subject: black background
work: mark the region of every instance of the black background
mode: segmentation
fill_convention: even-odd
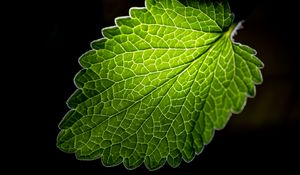
[[[56,148],[56,137],[59,131],[57,125],[68,110],[65,102],[76,89],[72,81],[74,76],[81,68],[77,61],[81,54],[90,49],[89,43],[96,39],[101,38],[101,28],[114,25],[114,17],[128,15],[128,8],[135,6],[144,6],[143,0],[104,0],[74,2],[54,1],[45,1],[34,3],[25,2],[11,5],[16,7],[16,15],[11,22],[13,36],[18,38],[10,45],[13,49],[10,55],[17,55],[16,60],[10,60],[20,73],[16,76],[10,72],[14,80],[18,80],[16,86],[11,86],[12,92],[10,113],[18,115],[17,119],[9,114],[8,118],[12,119],[8,131],[15,137],[9,137],[7,143],[9,148],[13,148],[13,151],[9,151],[9,158],[6,162],[18,164],[17,168],[11,170],[25,170],[41,172],[63,172],[76,173],[80,172],[100,174],[151,174],[143,165],[135,170],[129,172],[121,165],[111,168],[104,167],[99,160],[93,161],[78,161],[73,154],[66,154]],[[184,162],[176,169],[170,168],[167,164],[153,174],[191,174],[196,172],[200,174],[211,173],[229,173],[233,172],[243,174],[249,172],[273,171],[282,170],[289,172],[297,171],[299,164],[299,145],[300,103],[298,60],[299,37],[297,25],[299,21],[297,5],[287,1],[242,1],[234,0],[230,2],[237,21],[245,20],[244,29],[240,30],[235,38],[236,41],[249,45],[257,50],[259,58],[265,63],[265,67],[262,71],[264,78],[264,84],[257,86],[257,97],[249,99],[243,112],[238,115],[233,115],[226,127],[221,131],[217,131],[213,140],[204,150],[201,155],[195,157],[193,161],[189,163]]]

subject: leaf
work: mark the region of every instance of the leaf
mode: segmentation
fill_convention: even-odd
[[[101,31],[104,37],[91,43],[92,50],[82,55],[79,61],[83,68],[76,76],[74,81],[78,88],[67,102],[70,109],[61,122],[59,126],[61,130],[57,139],[57,144],[60,149],[69,153],[75,153],[78,159],[87,160],[101,159],[104,166],[115,166],[123,162],[124,166],[129,169],[135,169],[143,163],[150,171],[160,168],[167,161],[170,166],[178,167],[182,160],[189,162],[202,151],[203,147],[211,141],[215,129],[222,129],[229,119],[231,114],[240,112],[245,105],[247,96],[253,97],[255,93],[255,84],[263,82],[260,70],[264,65],[256,56],[256,51],[247,46],[233,42],[231,36],[236,27],[227,1],[187,0],[146,0],[146,8],[131,8],[129,17],[116,18],[116,26],[105,28]]]

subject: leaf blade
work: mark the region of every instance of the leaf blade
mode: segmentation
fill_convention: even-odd
[[[255,84],[263,82],[260,70],[264,65],[255,55],[255,50],[243,45],[232,42],[227,32],[231,33],[232,15],[227,1],[217,2],[188,0],[184,1],[159,0],[155,1],[146,0],[146,8],[131,8],[129,17],[116,18],[116,26],[103,29],[102,33],[104,38],[91,43],[92,50],[83,55],[79,61],[83,68],[76,76],[74,81],[78,89],[70,98],[67,103],[71,110],[66,115],[59,126],[61,130],[57,139],[57,145],[62,151],[75,153],[78,159],[90,160],[101,158],[102,164],[106,166],[115,166],[123,162],[124,166],[129,169],[133,169],[144,163],[149,170],[159,169],[166,161],[173,167],[178,167],[182,160],[189,162],[211,141],[215,129],[220,129],[224,127],[229,119],[230,115],[241,111],[245,105],[246,97],[255,95]]]

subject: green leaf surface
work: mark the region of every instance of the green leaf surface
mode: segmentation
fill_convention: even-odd
[[[104,37],[91,43],[92,49],[81,56],[79,60],[83,68],[76,76],[74,81],[78,89],[74,93],[67,102],[70,109],[61,122],[59,126],[61,130],[57,139],[57,144],[60,149],[69,153],[75,153],[78,159],[87,160],[101,159],[104,166],[116,166],[122,162],[127,169],[135,169],[143,163],[150,171],[160,168],[166,162],[173,167],[177,167],[183,160],[189,163],[211,140],[215,130],[223,128],[229,119],[232,113],[239,113],[245,105],[247,96],[253,97],[255,93],[255,84],[262,83],[261,69],[264,65],[256,56],[256,51],[247,46],[233,42],[231,36],[236,26],[233,22],[233,16],[227,1],[189,0],[146,0],[146,8],[131,8],[129,17],[120,17],[115,20],[116,26],[105,28],[101,31]]]

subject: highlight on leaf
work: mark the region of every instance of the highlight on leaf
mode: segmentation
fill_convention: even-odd
[[[235,26],[228,2],[224,1],[194,0],[145,0],[146,8],[131,8],[128,17],[116,18],[115,26],[102,29],[103,38],[92,42],[91,50],[82,55],[79,60],[83,68],[75,77],[74,81],[77,89],[68,100],[67,104],[70,109],[59,125],[60,131],[57,140],[57,145],[62,151],[75,154],[78,159],[85,160],[101,159],[103,166],[115,166],[123,163],[127,169],[135,169],[143,163],[150,170],[155,170],[163,166],[166,162],[173,167],[179,166],[182,161],[189,162],[203,150],[204,146],[210,142],[216,129],[222,129],[228,121],[232,113],[239,113],[245,105],[247,96],[255,97],[255,84],[262,84],[262,76],[260,70],[264,65],[256,56],[256,51],[249,47],[232,41],[230,36]]]

